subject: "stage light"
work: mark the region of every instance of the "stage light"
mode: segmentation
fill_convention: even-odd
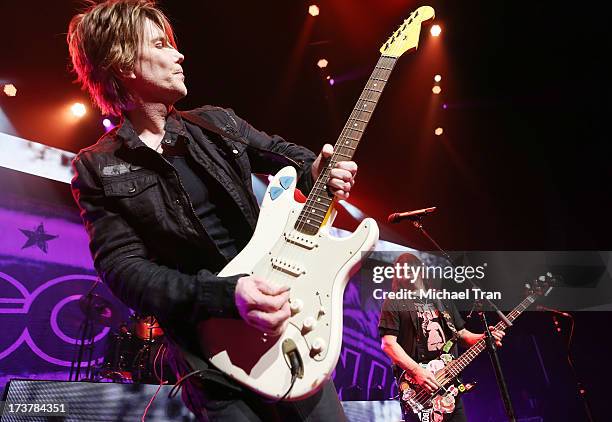
[[[308,11],[310,15],[314,17],[319,15],[319,7],[315,5],[310,5]]]
[[[441,79],[441,75],[437,74],[434,77],[434,81],[436,82],[440,82],[442,78]]]
[[[354,219],[358,221],[362,221],[367,216],[360,209],[346,201],[347,200],[338,200],[338,204],[340,204]]]
[[[332,78],[329,79],[329,83],[332,87],[335,83],[335,80]]]
[[[102,123],[104,127],[108,129],[109,128],[112,126],[112,122],[109,120],[111,119],[105,118]]]
[[[86,108],[84,104],[80,103],[74,103],[71,107],[71,111],[74,116],[79,117],[83,117],[86,113]]]
[[[433,25],[430,30],[431,35],[435,37],[437,37],[440,35],[441,31],[441,27],[438,25]]]
[[[442,103],[442,107],[445,111],[448,107],[448,106],[445,102],[443,105]]]
[[[439,136],[443,134],[443,128],[439,127],[435,129],[434,134],[437,136]]]
[[[328,63],[329,62],[325,59],[321,59],[317,61],[317,66],[322,69],[326,67],[327,67]]]
[[[12,84],[6,84],[3,89],[4,93],[8,96],[12,97],[16,96],[17,91],[16,87]]]
[[[432,88],[432,92],[435,94],[440,94],[441,90],[441,87],[436,85]]]

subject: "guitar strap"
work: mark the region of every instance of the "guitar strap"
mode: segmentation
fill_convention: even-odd
[[[437,301],[437,305],[440,312],[445,321],[447,326],[452,333],[452,337],[447,341],[443,347],[443,352],[448,353],[458,341],[459,337],[458,332],[453,321],[451,316],[443,302],[439,298]]]

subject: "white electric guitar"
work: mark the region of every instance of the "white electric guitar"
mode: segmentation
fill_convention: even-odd
[[[424,5],[416,10],[381,48],[381,56],[335,146],[327,167],[323,169],[304,204],[294,200],[297,173],[293,167],[286,167],[277,173],[266,191],[254,235],[248,244],[218,275],[225,276],[246,273],[261,277],[272,283],[290,287],[290,304],[292,315],[284,332],[279,336],[269,336],[240,320],[214,318],[201,322],[198,327],[201,350],[211,363],[230,377],[259,394],[271,399],[297,400],[313,394],[331,375],[337,363],[342,342],[343,310],[343,293],[350,276],[366,253],[373,249],[378,239],[378,226],[372,218],[364,219],[353,234],[345,238],[330,237],[329,229],[335,217],[334,198],[326,188],[330,170],[337,162],[351,159],[398,57],[407,51],[417,48],[422,23],[435,17],[433,8]]]

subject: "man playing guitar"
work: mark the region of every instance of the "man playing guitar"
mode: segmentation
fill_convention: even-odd
[[[484,334],[472,333],[464,327],[465,323],[452,301],[419,299],[411,300],[385,299],[379,321],[379,331],[382,338],[381,348],[392,360],[397,380],[403,372],[417,384],[428,391],[436,391],[440,386],[433,373],[420,365],[439,358],[445,354],[451,354],[455,359],[458,355],[457,342],[468,348],[483,338]],[[394,277],[392,290],[408,289],[416,292],[425,290],[432,287],[420,276],[409,278]],[[437,422],[445,421],[460,422],[467,421],[461,401],[458,400],[453,411],[449,413],[434,411],[430,420]],[[412,254],[404,253],[397,258],[396,264],[418,267],[422,266],[422,262]],[[407,406],[402,406],[403,420],[419,422],[418,416]],[[497,344],[501,347],[501,341],[505,333],[490,327]]]

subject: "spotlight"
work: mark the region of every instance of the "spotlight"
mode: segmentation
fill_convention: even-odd
[[[445,111],[448,107],[448,106],[445,102],[443,105],[442,103],[442,107]]]
[[[441,90],[441,87],[436,85],[432,88],[432,92],[435,94],[440,94]]]
[[[442,78],[441,75],[437,74],[434,77],[434,81],[436,82],[440,82]]]
[[[314,17],[319,15],[319,7],[316,5],[310,5],[308,11],[309,14]]]
[[[440,35],[441,31],[441,27],[438,25],[433,25],[430,30],[431,35],[435,37],[437,37]]]
[[[335,83],[335,80],[332,78],[329,79],[329,83],[332,87]]]
[[[108,129],[109,128],[112,126],[112,122],[109,120],[111,119],[105,118],[102,123],[104,127]]]
[[[322,69],[326,67],[327,67],[328,63],[329,62],[325,59],[321,59],[317,61],[317,66]]]
[[[434,134],[437,136],[439,136],[443,134],[443,128],[439,127],[435,129]]]
[[[71,107],[71,111],[74,116],[79,117],[83,117],[86,113],[86,108],[84,104],[80,103],[74,103]]]
[[[16,96],[17,91],[16,87],[12,84],[6,84],[3,89],[4,93],[8,96],[12,97]]]

